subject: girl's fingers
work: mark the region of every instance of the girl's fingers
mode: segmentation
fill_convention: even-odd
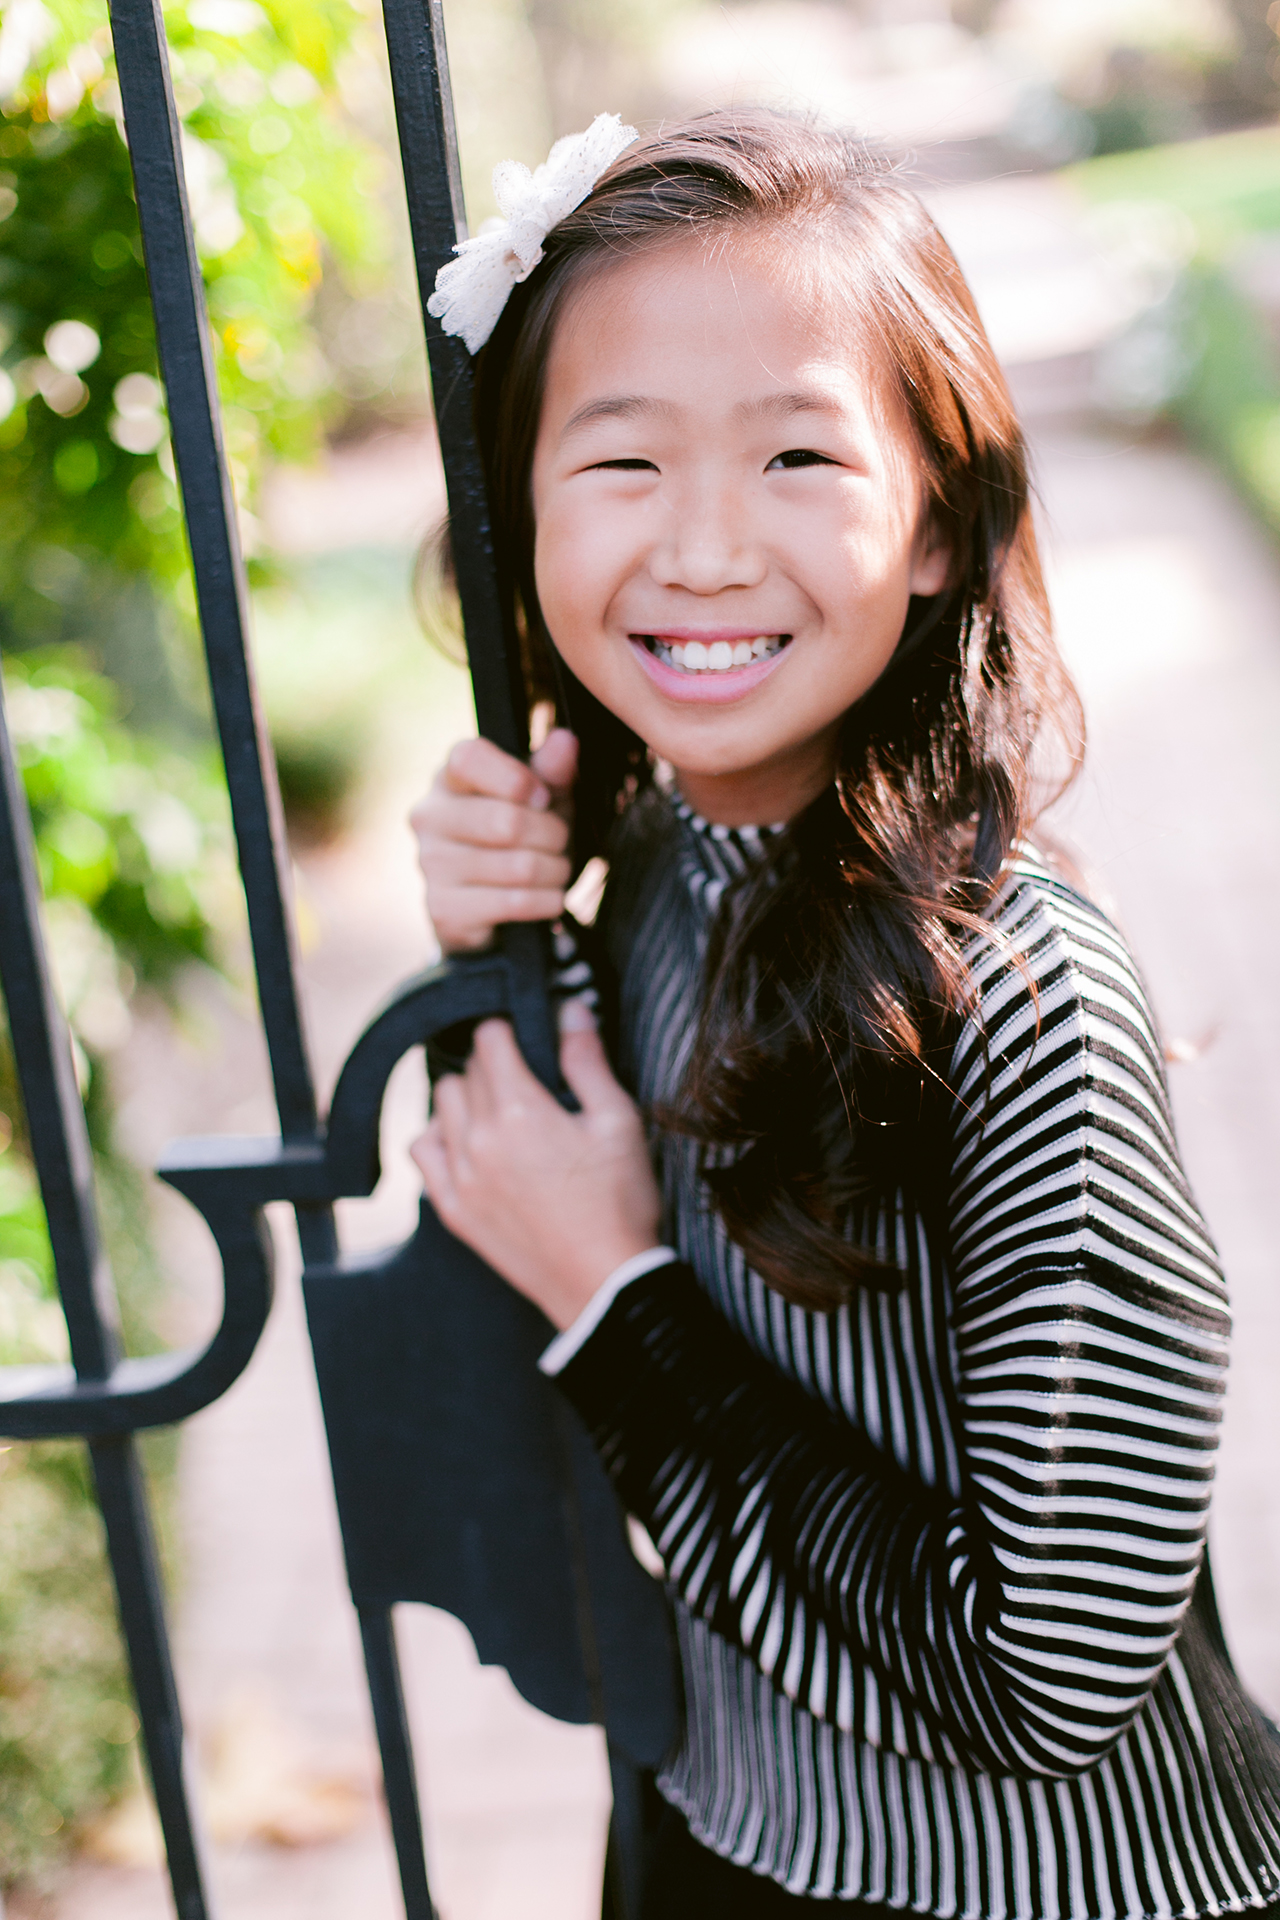
[[[547,854],[561,854],[567,845],[568,828],[561,816],[510,801],[473,795],[463,797],[437,786],[411,817],[419,839],[425,844],[459,842],[475,846],[499,849],[530,848]]]
[[[567,729],[557,728],[551,731],[542,745],[531,757],[530,768],[550,789],[554,806],[560,804],[570,794],[577,771],[579,754],[577,737]]]
[[[426,1195],[439,1217],[447,1226],[460,1220],[459,1204],[448,1157],[437,1124],[433,1121],[411,1146],[410,1153],[421,1174]]]
[[[491,1020],[476,1029],[472,1049],[465,1066],[464,1075],[469,1121],[472,1125],[493,1120],[498,1114],[501,1096],[493,1075],[486,1046],[478,1040],[484,1026],[490,1027],[499,1026],[506,1030],[505,1022]]]
[[[431,791],[409,817],[418,842],[419,863],[427,885],[428,911],[444,951],[471,951],[487,947],[497,926],[509,921],[534,922],[559,918],[572,871],[567,857],[571,784],[577,761],[577,742],[570,732],[555,729],[539,751],[543,777],[483,739],[457,745]]]
[[[476,1027],[473,1052],[468,1067],[469,1075],[474,1067],[478,1082],[483,1080],[487,1097],[495,1103],[526,1107],[532,1102],[549,1102],[561,1111],[527,1066],[508,1021],[490,1018]]]
[[[633,1103],[614,1075],[591,1012],[580,1002],[567,1002],[561,1009],[560,1061],[564,1076],[586,1113],[633,1109]],[[526,1107],[546,1102],[561,1110],[527,1066],[509,1023],[494,1018],[477,1026],[473,1054],[468,1066],[468,1089],[484,1087],[484,1100]]]
[[[521,806],[545,809],[550,805],[550,794],[546,785],[530,767],[483,738],[476,738],[458,743],[451,751],[440,776],[441,784],[450,792],[466,795],[484,795],[513,802]]]
[[[423,1133],[414,1139],[410,1146],[410,1157],[426,1176],[428,1161],[439,1152],[438,1142],[433,1138],[433,1123],[429,1123]]]
[[[453,843],[434,847],[429,858],[432,883],[441,887],[452,885],[523,889],[562,889],[567,886],[571,871],[570,862],[562,855],[537,851],[530,848],[497,849]]]
[[[471,1115],[466,1084],[462,1076],[451,1073],[442,1077],[434,1086],[434,1114],[428,1133],[438,1139],[447,1162],[451,1184],[456,1185],[458,1179],[465,1176],[469,1164],[467,1144],[471,1123]]]
[[[581,1002],[568,1002],[561,1010],[560,1064],[564,1077],[586,1113],[632,1108],[633,1103],[614,1075],[593,1018]]]
[[[563,910],[564,890],[539,889],[445,888],[432,891],[430,910],[438,938],[446,949],[487,947],[496,927],[510,921],[545,921],[557,918]]]

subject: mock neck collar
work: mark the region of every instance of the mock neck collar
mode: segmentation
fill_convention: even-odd
[[[673,811],[683,830],[684,854],[682,865],[693,900],[709,914],[715,910],[727,886],[766,859],[771,848],[787,830],[785,824],[729,826],[705,820],[675,791],[667,795]]]

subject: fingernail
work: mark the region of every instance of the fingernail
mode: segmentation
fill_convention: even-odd
[[[547,810],[550,804],[550,794],[546,787],[537,787],[527,803],[532,810]]]
[[[570,998],[561,1002],[558,1015],[559,1029],[562,1034],[576,1032],[596,1030],[599,1024],[591,1007],[582,998]]]

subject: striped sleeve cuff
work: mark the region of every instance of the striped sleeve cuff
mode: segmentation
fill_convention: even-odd
[[[551,1342],[539,1358],[538,1367],[543,1374],[553,1377],[560,1373],[599,1325],[621,1291],[634,1280],[678,1259],[676,1251],[666,1246],[658,1246],[631,1257],[612,1272],[574,1321]]]

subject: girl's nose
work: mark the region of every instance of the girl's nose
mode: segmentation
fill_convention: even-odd
[[[649,569],[658,585],[681,588],[699,595],[713,594],[731,587],[751,587],[761,584],[768,570],[763,543],[756,536],[749,511],[731,490],[696,488],[671,502],[661,534],[650,556]]]

